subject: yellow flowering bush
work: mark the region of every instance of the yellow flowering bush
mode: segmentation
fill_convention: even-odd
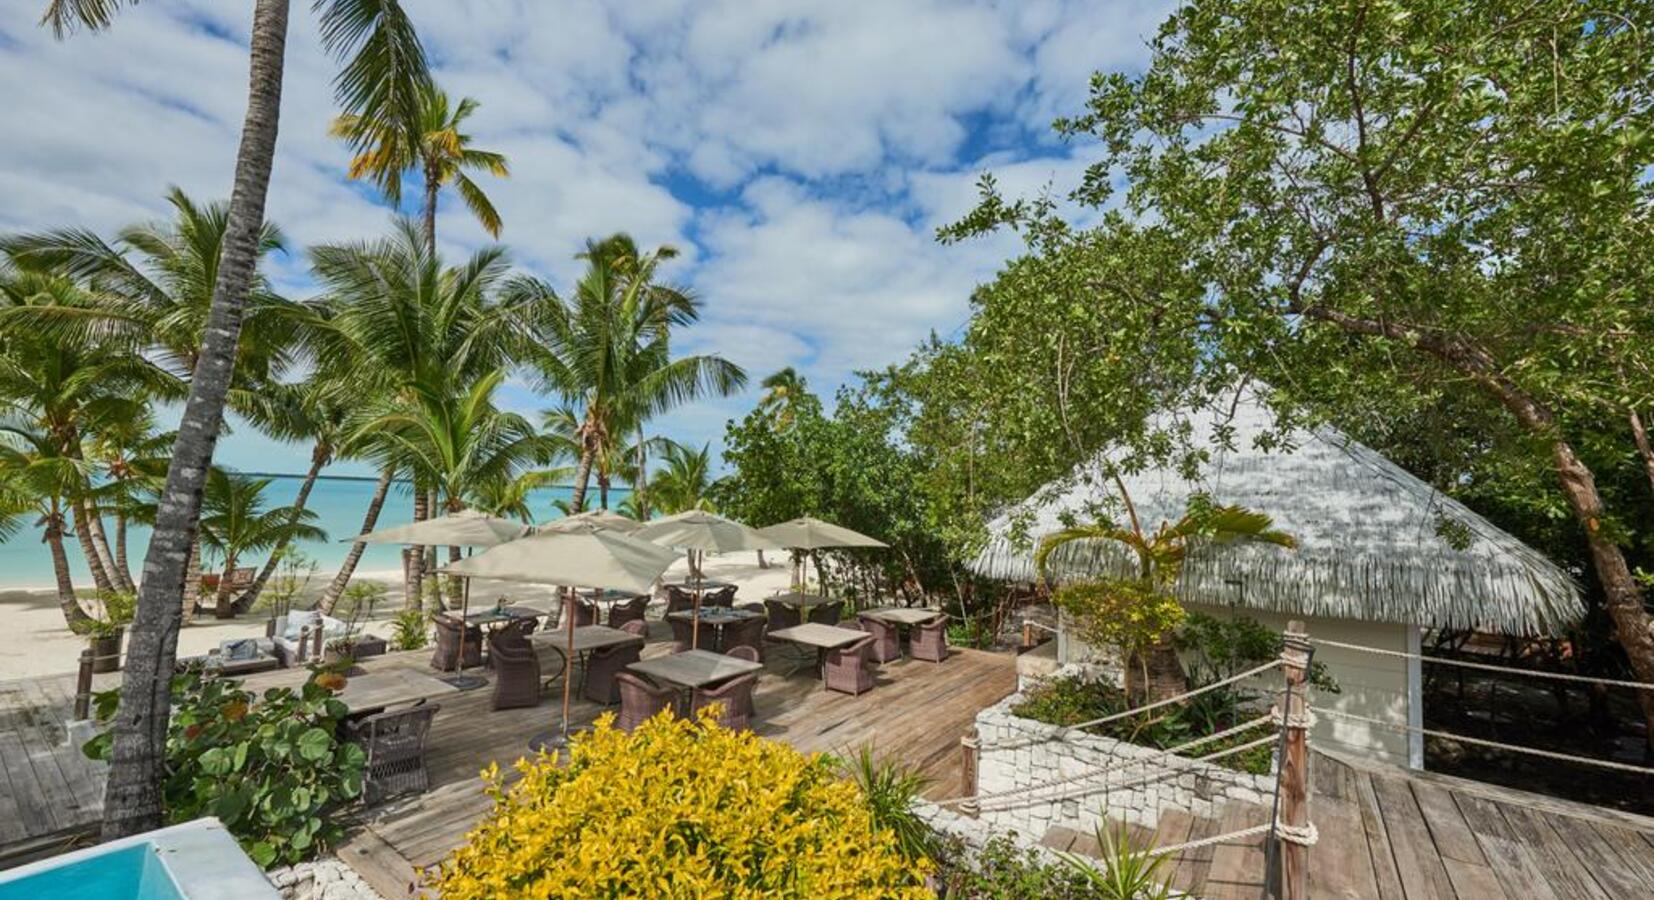
[[[629,735],[612,727],[613,716],[604,714],[591,732],[574,738],[566,766],[556,753],[516,762],[521,778],[508,786],[496,765],[483,773],[496,808],[433,874],[431,883],[446,900],[519,897],[808,898],[932,897],[922,882],[933,866],[927,859],[912,864],[903,858],[891,832],[875,829],[857,785],[839,778],[832,763],[820,755],[805,756],[787,745],[719,727],[708,715],[694,722],[659,715]]]
[[[1096,581],[1081,581],[1063,585],[1052,597],[1053,604],[1071,616],[1076,636],[1092,646],[1110,646],[1119,648],[1124,656],[1131,656],[1150,646],[1170,639],[1186,617],[1186,612],[1177,599],[1145,582],[1127,579]]]

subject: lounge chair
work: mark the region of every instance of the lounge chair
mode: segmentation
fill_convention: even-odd
[[[937,662],[945,661],[949,654],[946,630],[948,617],[944,614],[915,626],[910,641],[910,654],[915,659]]]
[[[362,747],[366,754],[362,798],[365,805],[372,806],[390,797],[410,792],[424,792],[429,785],[424,756],[426,739],[439,706],[422,700],[411,707],[369,715],[346,723],[347,737]]]
[[[897,628],[892,624],[870,616],[863,614],[858,616],[856,622],[862,629],[875,637],[870,657],[876,662],[883,663],[901,659],[900,637]]]
[[[608,626],[614,628],[619,628],[627,622],[645,620],[650,597],[645,594],[633,598],[627,602],[614,605],[610,608]]]
[[[846,646],[830,650],[827,654],[824,669],[825,688],[855,695],[872,689],[876,684],[869,667],[869,659],[874,638],[870,635]]]
[[[542,687],[540,662],[537,654],[520,629],[509,627],[497,630],[489,635],[490,655],[495,674],[492,708],[496,710],[537,706],[541,700]]]
[[[676,710],[677,691],[669,687],[657,687],[630,673],[622,671],[613,676],[619,688],[621,708],[617,720],[617,727],[629,733],[655,715],[666,710]]]
[[[716,704],[721,706],[716,721],[722,726],[731,730],[741,731],[750,730],[750,721],[753,715],[752,695],[758,679],[757,673],[750,673],[732,679],[716,687],[694,689],[692,697],[691,716],[697,716],[702,708]]]
[[[292,611],[275,617],[266,625],[266,632],[272,643],[272,653],[283,667],[291,667],[319,658],[327,642],[348,635],[350,627],[347,623],[316,611]]]

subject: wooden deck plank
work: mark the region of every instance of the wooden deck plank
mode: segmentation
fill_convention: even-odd
[[[1454,797],[1485,854],[1489,864],[1507,895],[1535,900],[1562,900],[1538,866],[1529,848],[1525,847],[1506,821],[1499,803],[1479,797],[1455,793]]]
[[[1550,818],[1550,823],[1562,839],[1589,869],[1596,880],[1613,897],[1632,897],[1646,890],[1649,883],[1634,859],[1629,859],[1617,842],[1610,842],[1588,822],[1570,817],[1559,816]],[[1647,853],[1654,853],[1654,847],[1650,847]]]
[[[1171,872],[1169,883],[1176,889],[1194,895],[1199,895],[1204,891],[1206,879],[1210,869],[1214,847],[1208,845],[1180,851],[1169,856],[1169,860],[1175,862],[1175,869]],[[1171,843],[1180,843],[1202,840],[1218,833],[1218,824],[1215,819],[1207,817],[1192,817],[1187,835],[1183,840]]]
[[[1378,900],[1379,893],[1359,808],[1354,799],[1345,800],[1318,795],[1311,800],[1311,818],[1316,823],[1319,839],[1309,854],[1309,890],[1312,897],[1340,898],[1344,900]],[[1352,782],[1348,786],[1353,797],[1354,787]]]
[[[1477,866],[1487,866],[1487,860],[1470,828],[1448,790],[1435,785],[1411,781],[1410,786],[1437,850],[1443,859],[1451,859]]]
[[[1393,849],[1371,776],[1367,773],[1356,773],[1353,786],[1368,848],[1368,857],[1374,873],[1374,884],[1381,900],[1406,900]]]
[[[1207,900],[1256,900],[1262,893],[1264,882],[1264,865],[1263,834],[1234,839],[1215,845],[1210,869],[1207,874],[1202,895]],[[1217,834],[1242,830],[1268,820],[1269,811],[1251,804],[1229,803],[1224,805],[1218,818]]]
[[[1505,893],[1491,867],[1469,863],[1456,859],[1443,857],[1443,864],[1459,900],[1505,900],[1509,896]]]
[[[1539,813],[1516,806],[1506,805],[1501,808],[1507,822],[1519,841],[1528,848],[1536,863],[1558,895],[1583,900],[1609,900],[1609,894],[1602,890],[1598,882]]]
[[[1396,775],[1373,775],[1371,779],[1381,810],[1403,890],[1408,900],[1454,900],[1455,892],[1432,842],[1432,836],[1407,781]]]
[[[1647,845],[1646,832],[1639,833],[1632,829],[1601,822],[1593,822],[1591,827],[1612,846],[1616,848],[1622,857],[1646,886],[1654,886],[1654,852],[1639,852],[1641,847]]]

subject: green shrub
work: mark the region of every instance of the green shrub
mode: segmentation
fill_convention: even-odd
[[[205,679],[196,671],[173,678],[172,715],[168,730],[166,771],[162,785],[164,814],[169,822],[182,822],[205,816],[217,816],[261,867],[299,862],[339,842],[344,828],[332,818],[332,812],[361,793],[365,756],[360,747],[336,739],[347,709],[320,680],[339,677],[315,674],[298,690],[274,687],[259,698],[232,679]],[[93,738],[83,749],[92,758],[108,760],[113,735],[107,731]],[[114,692],[99,697],[100,718],[107,719],[113,710]]]
[[[994,837],[980,852],[971,853],[956,839],[947,840],[938,877],[946,889],[946,896],[972,900],[1077,900],[1096,897],[1096,892],[1086,873],[1068,865],[1047,863],[1033,850],[1019,847],[1008,835]]]
[[[429,624],[428,615],[421,609],[403,609],[391,621],[392,635],[391,648],[400,651],[421,649],[427,645],[429,638],[428,630]]]
[[[1173,640],[1189,668],[1191,684],[1208,684],[1234,675],[1280,657],[1284,647],[1284,636],[1248,617],[1219,618],[1199,613],[1190,613]],[[1337,694],[1340,688],[1321,663],[1312,663],[1309,680],[1316,689]]]
[[[136,605],[136,595],[130,592],[116,591],[98,591],[93,595],[98,605],[98,610],[87,620],[77,627],[77,633],[90,638],[106,638],[113,637],[133,621]]]

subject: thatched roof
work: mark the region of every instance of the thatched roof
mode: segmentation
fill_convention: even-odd
[[[1157,468],[1122,476],[1146,531],[1182,515],[1188,494],[1204,489],[1217,503],[1240,505],[1268,514],[1301,545],[1294,551],[1263,544],[1210,545],[1193,550],[1184,568],[1179,591],[1185,601],[1240,606],[1287,613],[1532,634],[1550,633],[1583,614],[1578,583],[1549,559],[1370,449],[1331,428],[1293,434],[1291,451],[1261,452],[1252,441],[1273,422],[1268,409],[1248,394],[1224,420],[1233,430],[1233,451],[1216,451],[1197,482],[1186,481],[1173,467]],[[1037,493],[990,522],[990,542],[971,566],[982,575],[1009,580],[1033,581],[1033,546],[1042,535],[1062,528],[1065,512],[1083,521],[1101,504],[1112,503],[1114,521],[1124,522],[1112,482],[1095,463],[1076,472],[1072,484]],[[1052,555],[1052,575],[1057,578],[1129,572],[1134,559],[1115,542],[1074,542]],[[1206,446],[1220,415],[1202,412],[1191,417],[1195,445]]]

